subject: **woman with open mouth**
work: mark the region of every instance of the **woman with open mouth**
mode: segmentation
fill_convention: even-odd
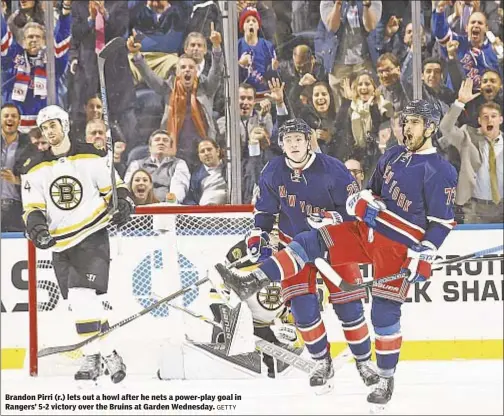
[[[144,205],[157,203],[161,202],[154,196],[153,189],[153,183],[152,176],[146,170],[142,169],[137,169],[133,174],[129,183],[129,187],[133,195],[133,199],[136,205]]]
[[[394,114],[393,104],[384,99],[380,93],[373,77],[370,72],[364,71],[357,74],[353,82],[348,78],[343,81],[344,97],[337,117],[341,134],[346,136],[345,141],[349,144],[351,158],[359,161],[364,168],[366,173],[371,173],[380,154],[378,144],[379,128],[382,123],[389,120]]]
[[[340,140],[340,136],[336,137],[337,125],[335,105],[335,101],[332,94],[332,91],[326,82],[319,81],[313,84],[313,86],[307,87],[305,91],[309,99],[308,105],[304,106],[300,117],[314,130],[319,148],[324,153],[342,160],[345,156],[346,152],[346,147]]]

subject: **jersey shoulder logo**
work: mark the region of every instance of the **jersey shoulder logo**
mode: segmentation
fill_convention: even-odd
[[[83,196],[83,187],[79,180],[70,176],[61,176],[52,182],[49,189],[51,200],[57,207],[63,210],[71,210],[76,208],[82,200]]]

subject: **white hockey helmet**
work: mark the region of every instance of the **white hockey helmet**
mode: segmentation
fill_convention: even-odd
[[[42,124],[46,122],[51,120],[58,119],[62,126],[63,131],[66,137],[68,135],[70,130],[69,117],[67,112],[60,107],[56,105],[50,105],[40,110],[38,114],[36,122],[38,127],[41,128]]]

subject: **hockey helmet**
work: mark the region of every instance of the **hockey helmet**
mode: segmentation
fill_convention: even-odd
[[[289,133],[295,132],[299,132],[305,134],[306,140],[310,143],[311,129],[307,123],[303,120],[299,118],[291,119],[283,123],[279,130],[278,139],[278,144],[283,147],[283,141],[285,136]]]
[[[407,116],[414,116],[423,117],[426,128],[432,123],[434,124],[435,128],[432,134],[433,134],[437,131],[441,118],[441,114],[439,110],[430,102],[422,99],[418,99],[409,102],[406,106],[402,112],[400,119],[400,125],[404,126]]]
[[[37,116],[36,122],[38,127],[41,128],[42,124],[48,121],[56,119],[60,121],[65,137],[69,134],[70,129],[68,113],[60,107],[56,105],[50,105],[40,110]]]

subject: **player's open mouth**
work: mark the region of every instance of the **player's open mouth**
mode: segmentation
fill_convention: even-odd
[[[493,88],[491,87],[487,87],[483,89],[483,93],[486,94],[493,94],[494,92]]]
[[[488,131],[486,132],[491,132],[493,130],[494,126],[492,125],[487,125],[486,130]]]

